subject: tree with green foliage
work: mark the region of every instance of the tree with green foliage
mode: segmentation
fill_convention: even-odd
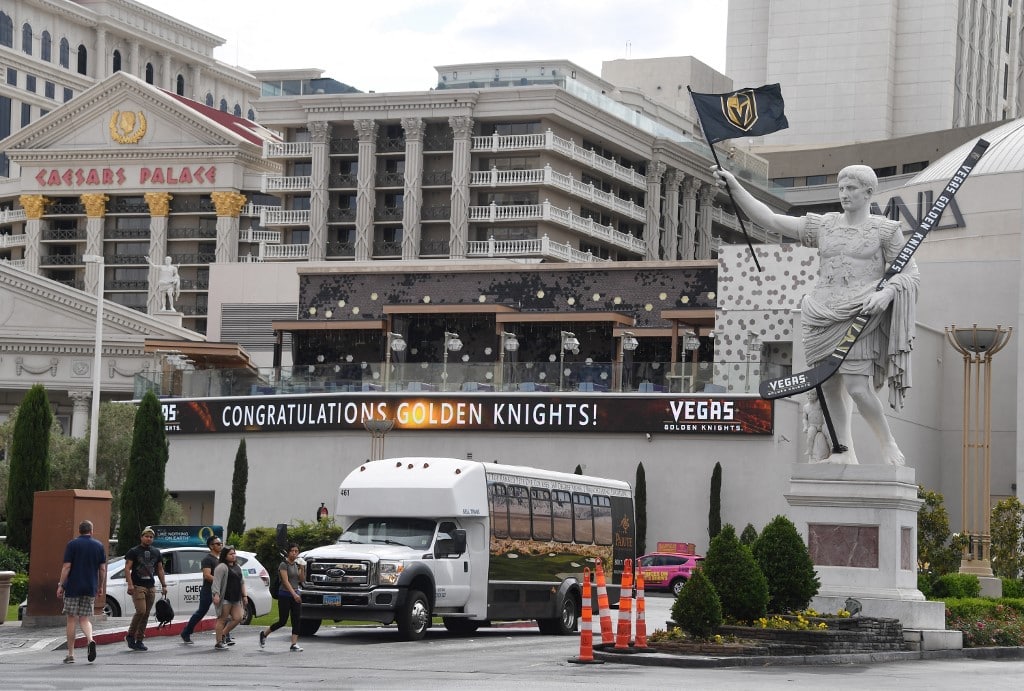
[[[769,595],[767,582],[749,548],[740,543],[732,525],[725,524],[717,536],[712,539],[702,567],[720,599],[723,615],[731,620],[749,622],[765,616]]]
[[[28,552],[31,545],[32,523],[35,492],[48,490],[50,486],[49,446],[53,416],[44,386],[37,384],[32,386],[23,398],[13,432],[9,470],[6,507],[7,529],[7,546]]]
[[[285,555],[279,549],[276,540],[276,528],[254,527],[246,531],[236,542],[237,549],[256,553],[258,561],[265,565],[274,564],[269,568],[271,581],[270,586],[271,592],[277,592],[278,578],[277,565]],[[336,523],[333,516],[327,519],[313,522],[298,521],[288,526],[288,540],[297,543],[302,551],[334,543],[343,532],[343,528]]]
[[[248,465],[246,449],[246,442],[243,437],[239,443],[235,458],[232,482],[231,503],[227,528],[228,534],[243,534],[245,530],[246,494],[248,478]]]
[[[741,544],[751,547],[758,538],[758,534],[756,529],[752,523],[748,523],[745,527],[740,535],[740,540]]]
[[[948,514],[943,504],[944,498],[941,493],[925,490],[923,486],[918,487],[918,498],[924,502],[917,514],[918,532],[918,571],[932,581],[947,573],[952,573],[958,570],[961,559],[961,553],[958,547],[952,544]]]
[[[647,492],[645,470],[641,461],[637,466],[635,477],[634,492],[635,519],[636,535],[636,554],[641,555],[646,553],[647,505]]]
[[[1019,578],[1024,570],[1024,506],[1015,496],[1000,501],[992,508],[990,527],[991,549],[991,566],[995,576],[1013,579]]]
[[[761,571],[767,580],[769,595],[768,610],[773,613],[795,612],[804,610],[819,590],[820,582],[806,546],[793,523],[785,516],[777,515],[763,530],[752,546],[752,553]]]
[[[162,514],[165,495],[165,472],[169,455],[160,403],[152,391],[147,391],[136,410],[128,468],[120,502],[120,526],[118,532],[117,553],[122,555],[139,543],[142,529],[148,525],[157,524]]]
[[[713,540],[718,535],[722,528],[721,515],[721,496],[722,470],[720,462],[716,462],[712,473],[710,493],[708,529],[709,539]]]
[[[694,638],[707,639],[722,624],[723,618],[721,602],[713,586],[702,568],[698,568],[684,585],[671,608],[671,614],[674,622]]]

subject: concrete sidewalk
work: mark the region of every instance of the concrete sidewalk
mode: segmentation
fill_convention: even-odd
[[[0,656],[26,651],[55,650],[63,650],[67,648],[65,626],[26,627],[19,620],[5,622],[0,627]],[[131,621],[130,617],[105,618],[99,617],[93,619],[93,638],[97,645],[116,643],[123,644]],[[160,628],[155,619],[151,619],[146,630],[146,638],[162,636],[179,636],[188,621],[189,617],[181,617]],[[201,620],[196,628],[197,632],[214,630],[216,620],[212,615]],[[75,648],[84,648],[87,643],[80,630],[76,630]]]

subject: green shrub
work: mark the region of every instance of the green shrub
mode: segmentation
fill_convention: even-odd
[[[238,549],[256,553],[258,559],[269,572],[271,581],[270,586],[272,593],[276,592],[279,578],[277,568],[284,555],[276,543],[276,528],[256,527],[248,530],[241,536],[232,536],[231,538]],[[288,538],[290,542],[295,542],[303,551],[335,542],[344,530],[334,522],[334,518],[324,521],[309,522],[301,521],[288,526]]]
[[[671,611],[673,621],[693,637],[707,639],[722,622],[722,608],[720,600],[713,586],[704,573],[703,568],[698,568],[687,581],[674,602]]]
[[[22,574],[28,572],[29,559],[29,555],[21,550],[4,544],[0,544],[0,571],[11,571]]]
[[[734,620],[750,622],[765,616],[769,597],[767,581],[757,564],[749,548],[740,543],[732,525],[726,524],[712,541],[702,567],[720,599],[724,617]]]
[[[778,514],[764,529],[753,545],[752,553],[767,582],[769,595],[768,608],[772,613],[784,613],[804,610],[819,590],[820,582],[806,546],[793,523],[784,516]]]
[[[752,546],[759,536],[756,529],[751,523],[748,523],[740,534],[740,543],[749,547]]]
[[[934,599],[933,590],[933,584],[931,575],[926,572],[918,571],[917,578],[918,588],[927,599]]]
[[[1011,599],[969,598],[967,599],[951,599],[946,602],[947,610],[947,629],[963,631],[963,643],[965,647],[1016,646],[1024,645],[1024,599]]]
[[[1003,577],[1002,579],[1002,593],[1004,598],[1024,598],[1024,583],[1021,579],[1007,578]]]
[[[935,580],[932,589],[933,597],[938,599],[955,598],[976,598],[980,596],[980,583],[977,576],[970,574],[949,573],[941,576]]]
[[[27,573],[18,573],[11,579],[10,604],[19,604],[27,599],[29,587],[29,577]]]

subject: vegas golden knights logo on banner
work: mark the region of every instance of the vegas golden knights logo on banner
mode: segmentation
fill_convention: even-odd
[[[735,127],[744,131],[748,131],[756,124],[758,117],[756,100],[752,89],[746,89],[722,97],[722,105],[723,113],[728,121]]]
[[[109,128],[112,139],[119,144],[136,144],[145,136],[147,129],[147,122],[143,112],[119,111],[114,111],[109,122]]]

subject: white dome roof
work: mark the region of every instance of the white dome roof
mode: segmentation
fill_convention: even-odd
[[[971,174],[972,176],[1024,171],[1024,119],[1017,119],[998,126],[981,136],[991,145]],[[969,140],[936,161],[905,184],[907,186],[938,181],[947,182],[962,164],[979,138],[975,137]]]

